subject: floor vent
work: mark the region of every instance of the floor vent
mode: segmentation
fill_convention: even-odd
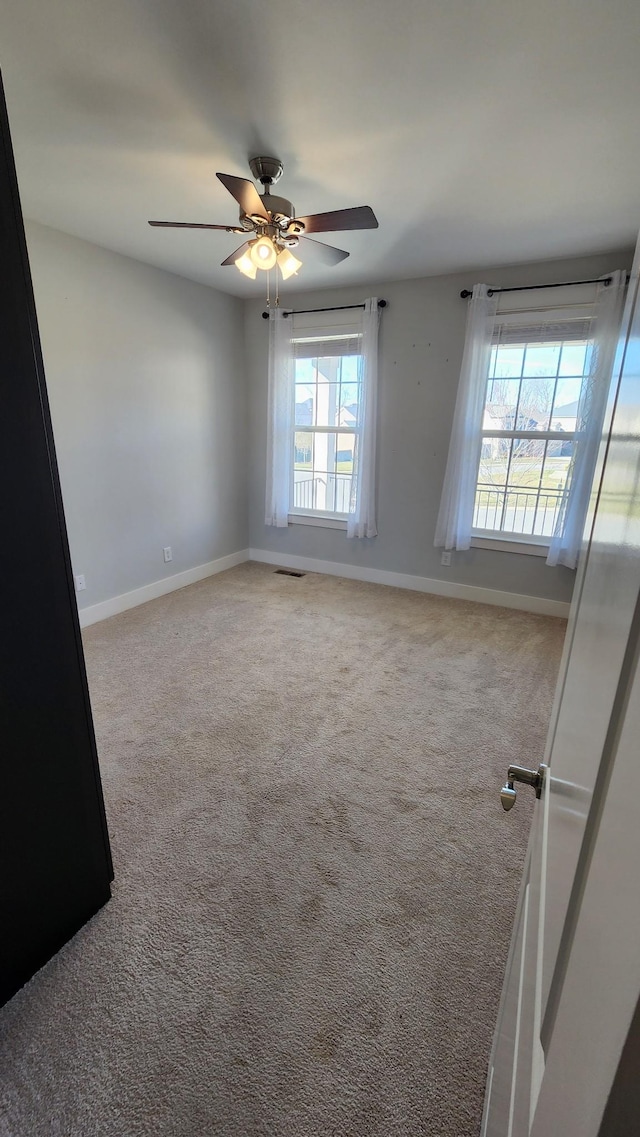
[[[297,571],[285,569],[278,569],[273,571],[277,574],[284,575],[292,577],[300,578],[307,574]]]

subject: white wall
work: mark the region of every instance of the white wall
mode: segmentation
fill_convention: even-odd
[[[496,285],[548,283],[595,277],[632,263],[632,249],[594,257],[471,272],[449,276],[285,295],[284,303],[297,309],[354,303],[374,294],[390,302],[382,315],[378,450],[378,535],[375,539],[349,540],[343,531],[298,525],[278,530],[264,525],[266,409],[268,321],[261,319],[262,301],[245,303],[245,339],[249,399],[250,475],[249,535],[251,547],[286,556],[302,556],[568,602],[575,573],[562,567],[549,568],[541,557],[476,549],[452,555],[451,568],[442,567],[433,539],[445,467],[463,347],[467,305],[459,296],[460,290],[482,280]]]
[[[243,328],[242,301],[35,223],[27,223],[27,238],[74,572],[86,575],[86,591],[79,595],[80,607],[87,607],[247,547],[246,406],[242,344]],[[161,549],[170,544],[174,561],[165,565]]]

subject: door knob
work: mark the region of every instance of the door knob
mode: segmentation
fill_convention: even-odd
[[[545,767],[541,763],[537,771],[528,769],[515,765],[509,765],[506,784],[502,788],[500,796],[502,806],[505,811],[509,811],[516,802],[516,790],[513,782],[520,782],[534,787],[536,798],[541,796]]]

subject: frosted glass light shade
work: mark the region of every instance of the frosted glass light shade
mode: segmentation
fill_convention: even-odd
[[[297,259],[288,249],[283,249],[277,257],[277,262],[284,280],[286,280],[292,275],[296,273],[302,266],[302,262]]]
[[[264,236],[252,243],[249,252],[250,257],[254,265],[258,268],[265,270],[269,270],[275,265],[277,257],[275,246],[269,237]]]
[[[257,274],[257,270],[251,259],[249,253],[245,251],[242,255],[235,260],[235,265],[243,274],[251,279],[255,279]]]

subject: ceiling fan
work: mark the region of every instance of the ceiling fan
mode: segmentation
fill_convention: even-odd
[[[334,265],[349,257],[348,252],[309,238],[308,233],[318,233],[377,228],[378,222],[370,206],[354,207],[296,218],[294,207],[289,200],[271,193],[271,187],[282,177],[283,163],[273,157],[257,157],[250,160],[249,165],[254,178],[264,186],[263,195],[259,194],[252,182],[247,179],[223,173],[216,173],[218,178],[240,206],[239,225],[229,225],[160,221],[149,221],[150,226],[218,230],[241,234],[251,233],[252,237],[221,262],[222,266],[234,265],[247,276],[254,280],[258,269],[269,270],[277,264],[285,281],[303,265],[291,252],[301,240],[313,246],[315,252],[326,264]]]

